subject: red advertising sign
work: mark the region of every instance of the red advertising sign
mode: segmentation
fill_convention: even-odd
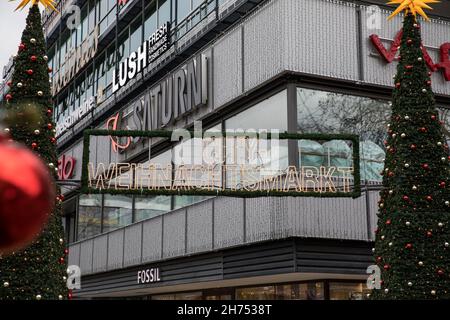
[[[76,159],[72,157],[63,155],[59,158],[58,163],[58,179],[61,180],[67,180],[72,178],[73,176],[75,167]]]

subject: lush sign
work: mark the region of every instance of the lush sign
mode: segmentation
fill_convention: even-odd
[[[132,79],[150,64],[163,54],[169,48],[170,40],[170,22],[167,22],[160,27],[139,47],[137,51],[131,53],[130,56],[120,63],[117,74],[115,69],[113,72],[113,85],[112,89],[114,93],[122,87],[126,85],[126,83]]]

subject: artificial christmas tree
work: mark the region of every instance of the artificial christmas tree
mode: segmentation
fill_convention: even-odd
[[[37,105],[40,115],[40,120],[36,124],[24,123],[24,121],[17,121],[6,129],[11,138],[27,146],[37,154],[47,166],[53,177],[56,177],[57,156],[55,142],[55,125],[52,119],[52,109],[47,60],[45,49],[45,42],[41,22],[41,16],[37,5],[38,1],[34,1],[29,12],[18,53],[14,60],[15,66],[7,107],[9,114],[14,114],[20,119],[24,105]],[[67,251],[64,246],[60,199],[58,195],[55,199],[56,204],[46,227],[35,241],[30,246],[23,250],[9,254],[0,258],[0,299],[65,299],[69,295],[65,280],[67,267],[66,258]],[[55,188],[52,184],[48,188]]]
[[[448,146],[445,141],[442,126],[436,109],[431,80],[422,52],[421,27],[415,13],[423,13],[422,9],[404,5],[407,10],[404,20],[399,61],[393,94],[392,111],[386,144],[387,152],[383,174],[383,187],[379,204],[378,223],[374,252],[376,263],[381,269],[381,289],[373,292],[372,297],[378,299],[450,299],[450,207],[449,176],[450,172]]]

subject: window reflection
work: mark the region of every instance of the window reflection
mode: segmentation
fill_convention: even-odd
[[[102,195],[81,195],[79,199],[78,220],[78,240],[88,238],[101,233],[101,219],[102,199]]]
[[[135,197],[135,220],[136,222],[158,216],[170,211],[171,207],[171,201],[170,196],[150,196],[144,197],[138,196],[140,197]]]
[[[382,168],[385,154],[383,143],[386,137],[386,128],[390,114],[390,107],[388,102],[369,98],[301,88],[297,88],[297,117],[298,131],[304,133],[352,133],[360,136],[361,164],[361,179],[371,181],[381,181],[380,168]],[[321,155],[328,152],[331,158],[323,157],[323,160],[346,166],[351,159],[350,152],[344,142],[333,141],[327,143],[323,150],[315,146],[309,146],[310,150],[314,149],[319,153],[313,154],[314,158],[303,158],[308,162],[319,164]]]
[[[132,196],[116,195],[105,195],[104,202],[104,213],[103,228],[103,232],[106,232],[114,230],[118,228],[126,226],[132,223]]]
[[[370,292],[367,288],[364,283],[356,283],[334,282],[329,283],[330,300],[364,300],[369,292]]]

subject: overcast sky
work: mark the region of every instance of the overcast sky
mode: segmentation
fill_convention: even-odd
[[[10,56],[17,53],[18,47],[25,24],[26,17],[28,13],[28,7],[27,7],[21,11],[14,11],[17,6],[20,2],[16,1],[10,2],[6,0],[0,0],[0,74],[3,70],[3,66],[8,62]]]

